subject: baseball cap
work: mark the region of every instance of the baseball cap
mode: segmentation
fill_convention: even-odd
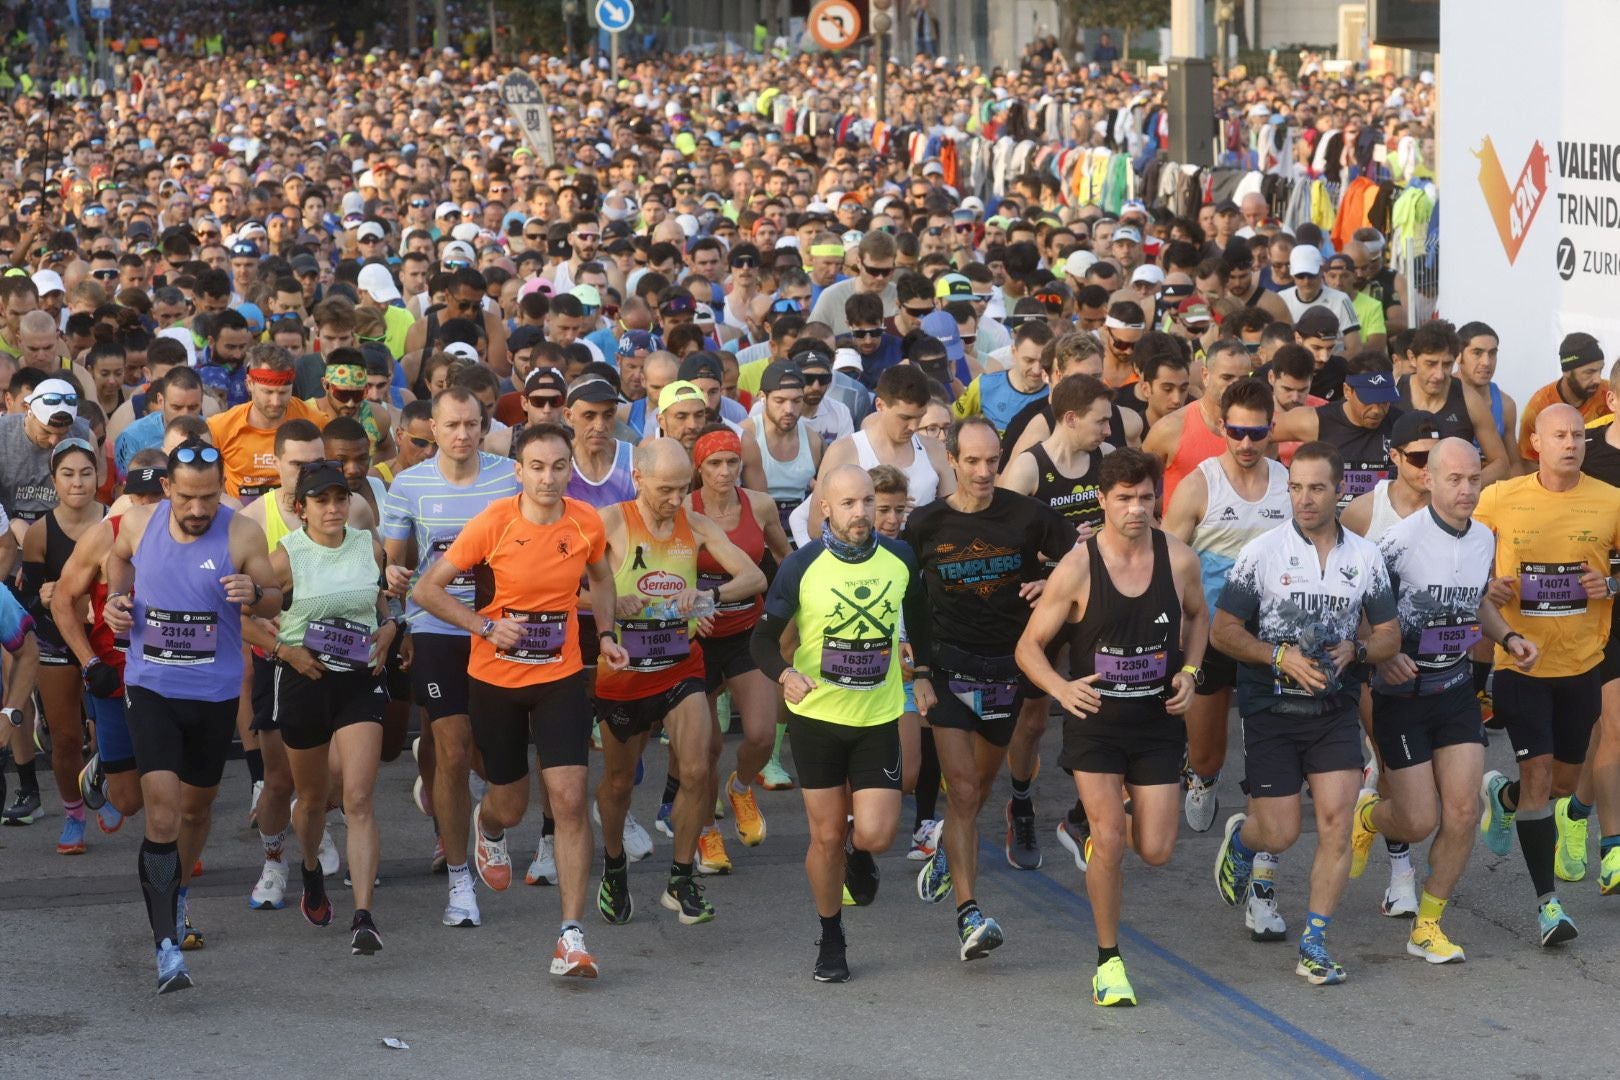
[[[436,219],[441,219],[453,215],[461,215],[461,209],[459,205],[453,202],[446,201],[439,203],[436,209],[435,214]]]
[[[836,351],[832,364],[834,371],[853,371],[859,373],[864,369],[859,353],[854,348],[841,348]]]
[[[1291,251],[1289,263],[1291,276],[1317,276],[1321,273],[1323,262],[1321,252],[1316,248],[1306,245],[1297,245]]]
[[[456,342],[445,346],[444,351],[465,361],[477,363],[479,358],[476,349],[473,345],[463,342]]]
[[[603,377],[595,376],[579,380],[567,393],[566,402],[570,406],[577,402],[596,403],[617,403],[622,400],[619,391]]]
[[[1183,322],[1192,325],[1206,325],[1212,321],[1212,316],[1209,306],[1201,301],[1189,298],[1180,305],[1178,309]]]
[[[1375,371],[1348,375],[1345,383],[1356,391],[1357,398],[1364,404],[1392,404],[1399,401],[1399,394],[1393,377],[1386,372]]]
[[[143,495],[163,493],[162,482],[167,476],[167,468],[159,466],[130,468],[124,484],[124,492],[128,494]]]
[[[382,264],[374,263],[363,267],[358,274],[357,283],[359,288],[381,303],[389,303],[400,299],[401,295],[388,268]]]
[[[520,325],[509,334],[507,340],[507,349],[509,354],[533,347],[544,340],[544,335],[540,328],[532,325]]]
[[[954,362],[963,358],[964,348],[955,319],[948,312],[936,311],[924,317],[919,323],[923,332],[937,339],[945,346],[948,360]]]
[[[595,287],[588,284],[577,284],[568,293],[578,299],[583,306],[589,309],[597,309],[601,307],[602,299],[600,293]]]
[[[49,269],[41,269],[33,274],[31,278],[40,296],[45,296],[53,292],[65,292],[65,285],[60,275],[57,271]]]
[[[1163,269],[1153,264],[1144,264],[1136,268],[1133,272],[1130,279],[1132,284],[1145,283],[1156,286],[1164,284],[1165,276]],[[1116,231],[1115,238],[1119,237]]]
[[[30,411],[37,421],[48,426],[69,426],[78,416],[78,393],[70,383],[61,379],[46,379],[25,399]]]
[[[243,318],[247,322],[249,331],[255,335],[264,332],[266,321],[263,312],[256,304],[245,302],[237,305],[235,309]]]
[[[348,491],[347,481],[339,468],[322,462],[317,468],[300,471],[295,491],[295,498],[302,500],[334,488]]]
[[[695,399],[707,406],[707,398],[703,391],[692,382],[684,380],[677,380],[666,385],[661,391],[658,402],[658,408],[660,413],[681,401]]]
[[[357,240],[376,239],[382,239],[385,235],[385,231],[381,224],[373,221],[367,221],[360,226],[357,232]]]
[[[935,283],[935,298],[946,300],[971,300],[975,297],[971,280],[961,273],[948,273],[940,276]]]
[[[724,383],[724,374],[722,362],[713,352],[699,351],[688,355],[681,363],[678,372],[678,380],[691,381],[702,378],[711,379],[717,383]]]
[[[524,389],[525,395],[540,390],[549,390],[561,395],[567,395],[567,384],[560,372],[554,368],[544,367],[531,370],[525,381]]]
[[[1582,332],[1574,332],[1565,336],[1559,347],[1561,370],[1568,371],[1594,363],[1601,363],[1604,359],[1602,348],[1592,335]]]
[[[1134,226],[1123,226],[1115,228],[1111,236],[1111,243],[1116,243],[1122,241],[1129,241],[1141,244],[1141,234]]]
[[[1340,331],[1339,321],[1332,311],[1322,306],[1313,306],[1302,313],[1295,325],[1296,331],[1301,337],[1327,339],[1336,339]]]
[[[319,265],[314,256],[307,253],[294,256],[290,261],[290,268],[295,275],[316,274],[320,272]]]
[[[1390,439],[1390,446],[1400,448],[1413,442],[1425,439],[1439,439],[1443,437],[1439,429],[1437,420],[1433,413],[1423,410],[1415,410],[1402,413],[1393,424]]]
[[[656,335],[647,330],[628,330],[618,340],[616,351],[619,356],[629,356],[642,351],[656,351],[662,349],[662,343]]]
[[[234,258],[246,258],[259,259],[261,254],[256,244],[249,241],[239,241],[230,247],[230,255]]]
[[[1080,279],[1100,261],[1094,252],[1077,249],[1069,254],[1062,267],[1063,274]]]
[[[761,392],[767,394],[774,391],[805,388],[805,379],[797,364],[786,361],[774,361],[762,373],[759,387]]]

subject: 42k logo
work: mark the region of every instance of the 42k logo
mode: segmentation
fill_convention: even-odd
[[[1548,154],[1539,140],[1532,146],[1516,184],[1510,189],[1492,139],[1488,135],[1475,155],[1479,160],[1479,184],[1495,224],[1510,265],[1514,263],[1547,191]]]

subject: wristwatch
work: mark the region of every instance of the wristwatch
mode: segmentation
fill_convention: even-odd
[[[711,596],[717,608],[721,604],[720,596],[721,586],[717,585],[710,589]]]
[[[1354,656],[1356,664],[1365,664],[1367,660],[1367,650],[1365,642],[1356,638]]]
[[[611,629],[601,629],[598,634],[599,641],[605,638],[617,642],[616,632]]]
[[[4,717],[13,727],[21,727],[24,719],[23,713],[20,709],[12,707],[0,708],[0,717]]]
[[[1613,576],[1605,577],[1605,582],[1607,594],[1610,599],[1615,598],[1617,594],[1620,594],[1620,580]]]
[[[1200,688],[1204,685],[1205,679],[1204,673],[1201,666],[1185,665],[1179,669],[1179,673],[1190,675],[1194,680],[1195,686]]]
[[[486,616],[478,632],[480,637],[488,639],[496,625],[496,621]]]

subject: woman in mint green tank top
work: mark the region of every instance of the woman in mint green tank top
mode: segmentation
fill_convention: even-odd
[[[271,656],[274,666],[274,711],[289,758],[297,798],[293,822],[304,855],[302,913],[314,926],[329,925],[334,913],[318,860],[330,782],[329,744],[335,747],[341,764],[349,868],[356,901],[350,943],[353,953],[371,954],[383,946],[370,910],[380,845],[371,801],[381,754],[386,697],[381,670],[398,626],[389,616],[380,580],[385,563],[382,546],[369,531],[347,526],[351,494],[337,464],[323,461],[306,465],[299,475],[293,507],[304,526],[284,535],[270,560],[287,600]]]

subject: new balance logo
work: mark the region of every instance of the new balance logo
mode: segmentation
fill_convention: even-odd
[[[1169,621],[1166,613],[1161,612],[1154,621],[1155,625],[1167,625]]]
[[[218,570],[213,560],[210,558],[204,561],[198,568],[211,571]]]

